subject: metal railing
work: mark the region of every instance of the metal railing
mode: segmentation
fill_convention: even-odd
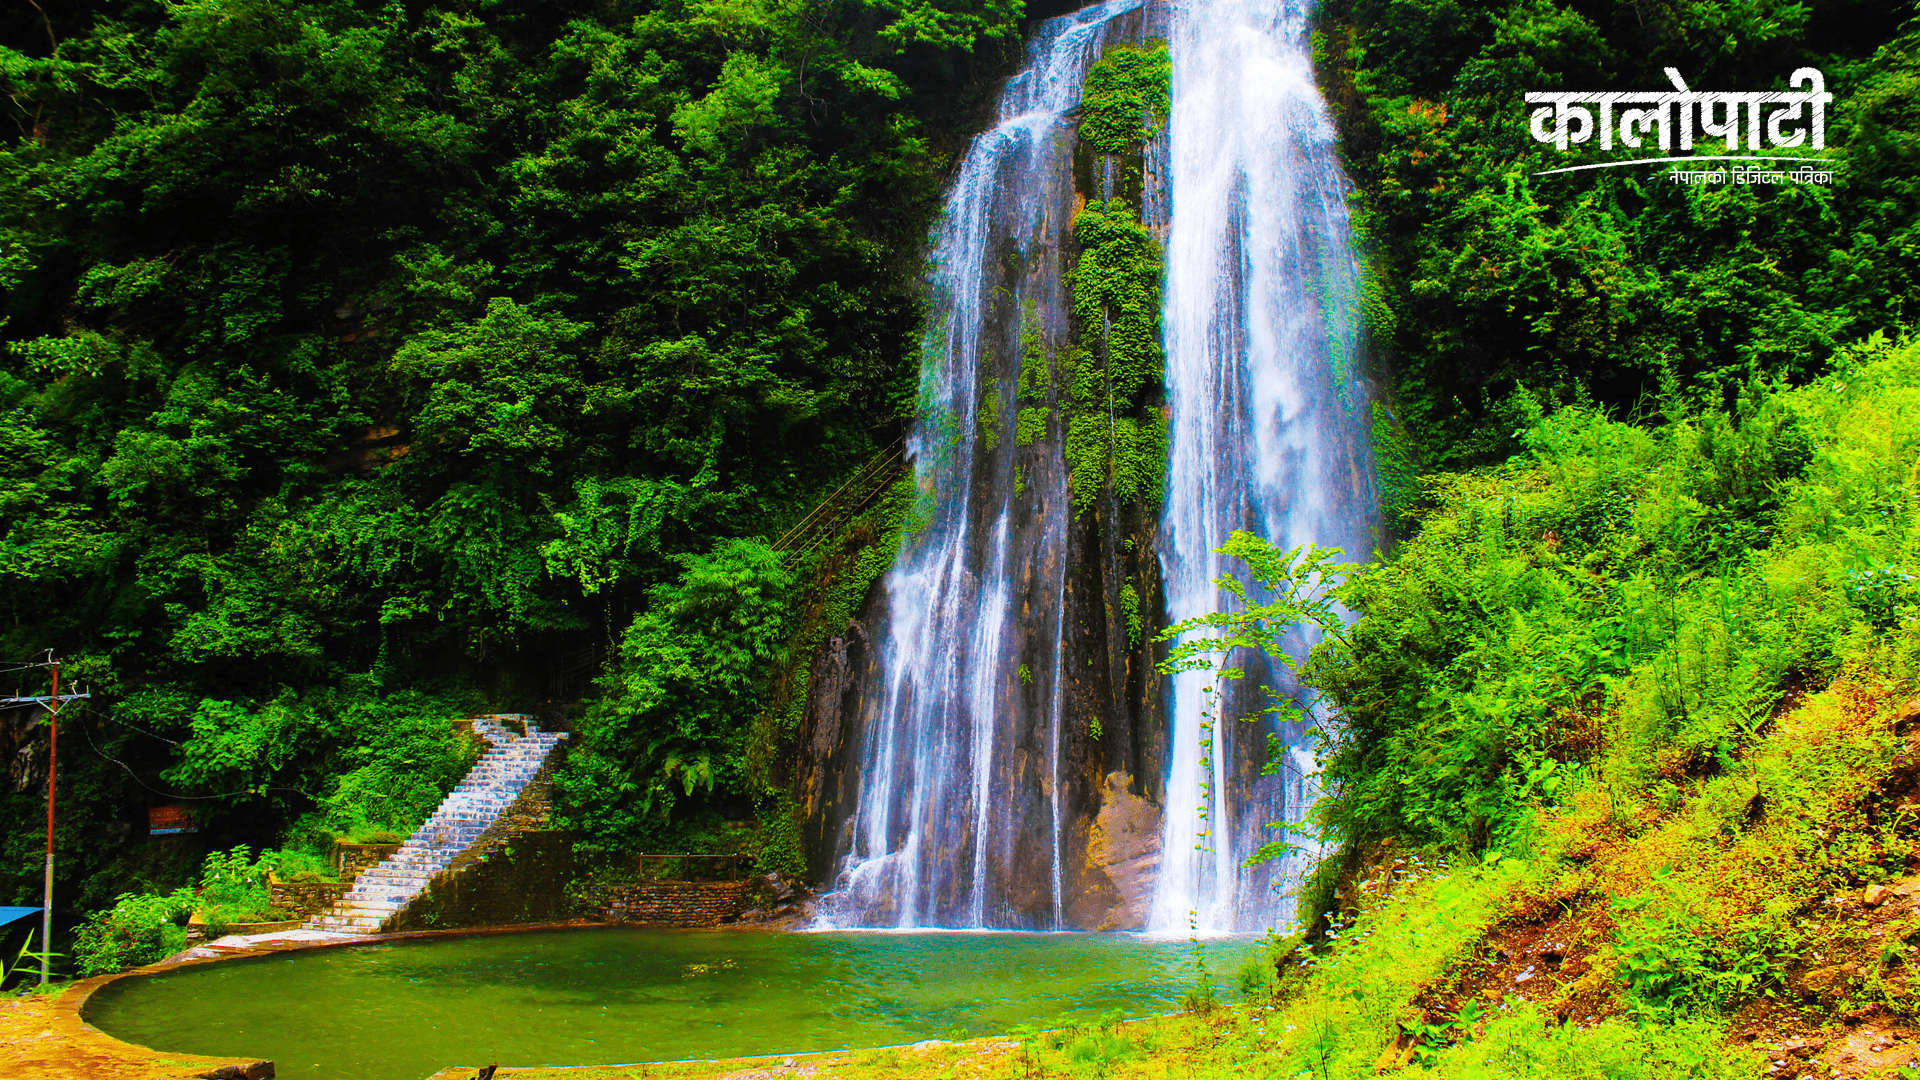
[[[903,438],[882,451],[866,463],[841,487],[816,506],[812,512],[773,544],[772,549],[783,554],[782,564],[789,567],[836,533],[870,504],[875,497],[886,488],[906,465],[906,446]]]

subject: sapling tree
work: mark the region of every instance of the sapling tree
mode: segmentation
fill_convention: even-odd
[[[1209,775],[1213,724],[1225,682],[1245,678],[1245,668],[1230,662],[1244,650],[1257,650],[1294,676],[1300,672],[1300,660],[1286,648],[1287,639],[1299,629],[1310,628],[1323,638],[1338,636],[1345,624],[1334,595],[1346,565],[1335,562],[1341,550],[1308,545],[1284,550],[1249,532],[1235,530],[1218,551],[1246,563],[1246,580],[1228,573],[1213,582],[1231,597],[1225,609],[1187,618],[1162,631],[1154,640],[1174,642],[1158,669],[1167,676],[1196,670],[1213,673],[1212,685],[1202,687],[1206,698],[1202,728],[1202,775]],[[1310,704],[1300,693],[1262,685],[1262,692],[1269,704],[1257,713],[1239,718],[1250,722],[1258,716],[1273,716],[1284,722],[1310,719]],[[1243,865],[1253,866],[1300,850],[1287,836],[1294,828],[1283,821],[1268,826],[1282,831],[1279,838],[1263,845]],[[1271,733],[1267,739],[1268,759],[1262,774],[1275,774],[1284,766],[1285,745]]]

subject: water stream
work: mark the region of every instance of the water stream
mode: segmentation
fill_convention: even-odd
[[[1366,558],[1377,521],[1368,440],[1370,397],[1359,373],[1360,288],[1332,122],[1314,83],[1307,38],[1310,0],[1111,0],[1041,25],[1000,103],[997,124],[974,141],[957,175],[935,243],[919,417],[910,439],[922,498],[871,624],[879,626],[858,701],[855,797],[836,840],[837,878],[822,921],[829,926],[1113,927],[1170,933],[1255,931],[1283,923],[1293,905],[1286,888],[1308,859],[1243,869],[1274,821],[1299,822],[1316,794],[1304,723],[1279,732],[1287,749],[1278,775],[1263,775],[1270,722],[1240,722],[1266,705],[1257,688],[1277,678],[1257,661],[1215,710],[1222,718],[1204,752],[1207,675],[1154,682],[1151,655],[1114,615],[1146,581],[1133,538],[1152,537],[1167,621],[1221,607],[1214,579],[1230,570],[1215,550],[1238,528],[1287,546],[1314,543]],[[1072,338],[1063,270],[1078,200],[1112,194],[1119,157],[1102,158],[1075,183],[1076,107],[1089,66],[1114,44],[1139,41],[1153,27],[1168,33],[1173,65],[1171,120],[1127,168],[1142,168],[1143,219],[1165,243],[1163,328],[1170,455],[1158,523],[1132,521],[1110,495],[1091,518],[1070,512],[1059,431],[1016,446],[1015,416],[1031,385],[1057,378]]]
[[[1334,127],[1313,80],[1308,41],[1308,0],[1185,0],[1172,18],[1171,221],[1167,242],[1164,329],[1172,420],[1171,461],[1160,544],[1170,622],[1221,608],[1225,599],[1212,581],[1233,568],[1215,551],[1236,528],[1252,532],[1283,548],[1307,544],[1342,548],[1356,562],[1370,555],[1377,515],[1368,444],[1369,395],[1358,374],[1359,281],[1345,201],[1349,186],[1337,160]],[[1266,838],[1269,821],[1299,822],[1316,791],[1303,731],[1282,731],[1289,750],[1279,775],[1260,777],[1269,726],[1236,719],[1264,706],[1256,688],[1277,678],[1250,661],[1247,676],[1223,702],[1210,756],[1201,756],[1209,674],[1191,671],[1176,678],[1170,694],[1172,733],[1162,861],[1148,925],[1158,931],[1244,932],[1279,925],[1292,910],[1283,889],[1302,867],[1302,858],[1249,870],[1240,865]]]
[[[1030,41],[1027,67],[1010,81],[998,105],[998,124],[974,141],[958,172],[933,249],[933,314],[926,339],[919,417],[909,439],[922,496],[898,560],[885,581],[885,629],[863,703],[859,793],[827,925],[843,926],[983,926],[1045,929],[1063,926],[1061,762],[1063,612],[1068,504],[1065,474],[1057,454],[1024,453],[1015,436],[1020,365],[1046,365],[1048,345],[1065,335],[1061,253],[1072,225],[1074,122],[1083,82],[1118,18],[1141,7],[1141,0],[1113,0],[1043,24]]]

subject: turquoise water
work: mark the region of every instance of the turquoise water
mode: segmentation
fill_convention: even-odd
[[[299,952],[210,964],[110,983],[87,1004],[84,1019],[118,1038],[164,1051],[271,1059],[286,1080],[414,1080],[451,1065],[562,1065],[712,1058],[841,1049],[998,1033],[1024,1023],[1091,1017],[1113,1008],[1134,1016],[1173,1010],[1192,981],[1191,944],[1104,934],[711,932],[607,928],[459,937]],[[1250,945],[1209,943],[1208,965],[1230,971]]]

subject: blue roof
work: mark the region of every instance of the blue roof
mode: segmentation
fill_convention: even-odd
[[[39,914],[42,909],[38,907],[26,907],[0,906],[0,926],[4,926],[12,923],[17,920]]]

